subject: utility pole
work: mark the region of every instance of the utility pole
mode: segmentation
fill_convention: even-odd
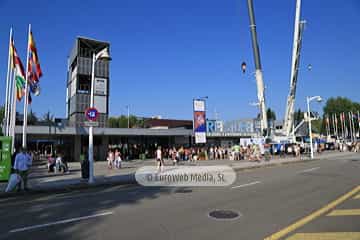
[[[248,0],[248,7],[250,23],[250,28],[252,39],[252,44],[255,64],[256,72],[255,70],[255,75],[257,86],[257,92],[260,114],[261,127],[261,131],[262,135],[266,130],[266,136],[268,133],[268,127],[266,111],[265,98],[264,93],[265,91],[262,71],[260,58],[259,47],[257,39],[256,25],[253,5],[253,1],[252,0]]]

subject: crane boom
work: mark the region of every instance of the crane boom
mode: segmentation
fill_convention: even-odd
[[[252,0],[248,0],[248,7],[250,23],[250,28],[252,39],[252,43],[255,65],[256,70],[255,72],[255,76],[257,85],[258,107],[259,105],[261,124],[261,132],[267,131],[268,127],[267,117],[266,113],[265,96],[264,92],[265,92],[263,77],[260,58],[259,47],[257,39],[256,25],[253,5],[253,1]]]
[[[290,136],[292,132],[291,130],[293,126],[294,122],[294,108],[296,92],[296,88],[300,61],[300,54],[302,42],[302,35],[305,25],[305,21],[300,21],[301,13],[301,0],[297,0],[296,5],[295,25],[294,30],[294,39],[293,46],[292,63],[291,67],[290,86],[290,90],[288,95],[286,108],[284,120],[283,131],[286,136]]]

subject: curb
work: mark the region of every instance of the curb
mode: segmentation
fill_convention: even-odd
[[[19,197],[24,197],[42,194],[53,194],[66,193],[79,190],[89,189],[93,189],[105,187],[121,186],[130,187],[138,185],[135,178],[135,176],[133,173],[130,178],[131,179],[118,181],[114,180],[99,182],[90,185],[84,181],[84,182],[69,185],[60,187],[48,188],[32,190],[28,192],[19,192],[21,193],[16,192],[4,193],[5,192],[0,193],[0,199]],[[327,157],[320,158],[296,160],[290,160],[286,162],[275,162],[264,165],[259,165],[244,167],[239,167],[228,165],[238,172],[255,169],[263,168],[267,168],[277,166],[292,164],[308,162],[312,162],[320,160],[325,160],[333,157],[329,156],[325,156]],[[275,160],[268,160],[271,161],[277,161]],[[345,155],[350,155],[349,153]]]

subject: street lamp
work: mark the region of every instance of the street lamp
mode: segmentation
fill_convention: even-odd
[[[130,116],[130,105],[128,105],[126,106],[127,110],[127,121],[128,119],[127,124],[127,128],[130,128],[130,118],[129,120]]]
[[[106,47],[99,52],[97,53],[93,52],[92,61],[92,67],[91,82],[90,103],[90,108],[94,108],[94,92],[95,72],[95,64],[97,60],[106,60],[110,61],[111,59],[108,47]],[[89,171],[89,176],[88,183],[91,184],[94,182],[94,166],[93,145],[93,127],[94,126],[90,125],[89,130],[89,142],[88,151]]]
[[[309,131],[310,143],[310,147],[311,155],[310,156],[312,160],[314,158],[313,147],[312,131],[311,126],[311,121],[313,120],[310,115],[310,102],[314,100],[318,101],[316,102],[321,102],[322,100],[321,96],[313,96],[311,97],[307,97],[307,117],[309,122],[308,127],[309,125]]]

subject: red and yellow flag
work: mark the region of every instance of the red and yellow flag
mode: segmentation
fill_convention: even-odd
[[[30,30],[29,37],[29,47],[28,45],[29,50],[28,69],[28,75],[30,82],[38,82],[41,76],[42,76],[42,72],[36,46],[35,43],[32,32]]]
[[[25,73],[23,65],[20,58],[17,53],[17,51],[14,44],[14,42],[12,39],[11,46],[12,66],[15,72],[15,81],[16,90],[15,88],[17,100],[20,101],[24,95],[25,85]]]

